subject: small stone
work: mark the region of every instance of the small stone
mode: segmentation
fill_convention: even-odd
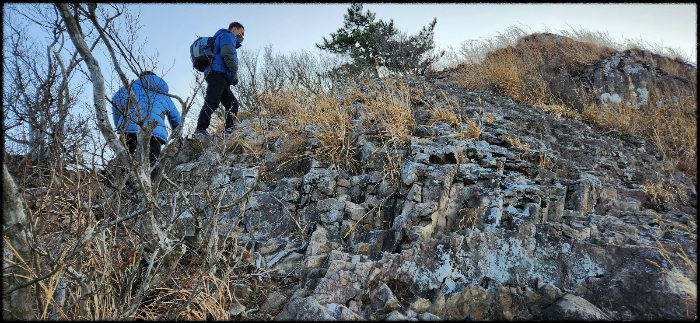
[[[427,312],[419,315],[418,318],[421,321],[441,321],[440,317],[434,314]]]
[[[279,311],[284,304],[288,299],[282,294],[278,292],[272,292],[267,295],[266,301],[260,306],[260,311],[273,313]]]
[[[237,316],[244,312],[246,309],[246,307],[242,305],[237,302],[233,302],[229,312],[230,316],[233,317]]]
[[[427,312],[430,309],[431,303],[428,299],[420,298],[422,297],[417,297],[417,299],[410,305],[410,309],[411,309],[416,312],[421,313]]]
[[[241,299],[245,299],[249,297],[249,296],[252,292],[252,289],[246,284],[235,284],[231,286],[231,287],[234,297]]]
[[[597,307],[581,297],[570,294],[566,294],[552,305],[542,312],[542,317],[547,320],[581,320],[585,321],[596,320],[610,320],[610,318]]]
[[[388,321],[406,321],[410,319],[406,316],[395,310],[386,315],[385,320]]]

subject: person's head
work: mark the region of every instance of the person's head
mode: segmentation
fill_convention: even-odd
[[[244,41],[243,40],[245,32],[243,25],[238,22],[231,22],[229,26],[229,30],[235,35],[238,40],[239,43]]]

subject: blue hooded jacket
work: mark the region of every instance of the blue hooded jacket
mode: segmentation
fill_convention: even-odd
[[[236,44],[238,40],[234,34],[228,29],[220,29],[213,36],[215,40],[213,51],[215,55],[211,65],[204,71],[205,74],[211,71],[220,73],[224,75],[231,85],[234,83],[234,77],[237,77],[237,68],[238,62],[236,49],[241,46]],[[230,71],[221,55],[222,53],[222,47],[230,44],[235,64],[234,71]]]
[[[133,83],[132,89],[142,108],[141,117],[147,117],[147,123],[154,119],[158,124],[152,134],[167,143],[168,135],[165,123],[166,116],[172,129],[176,128],[181,123],[181,116],[170,97],[159,93],[155,92],[156,89],[167,94],[169,89],[167,83],[162,79],[155,75],[144,75]],[[119,129],[124,118],[123,113],[126,102],[128,98],[128,92],[124,86],[117,91],[112,100],[116,106],[112,105],[113,119],[115,126]],[[131,117],[127,118],[127,123],[125,129],[125,133],[136,133],[139,127],[133,122],[138,119],[133,103],[129,109]]]

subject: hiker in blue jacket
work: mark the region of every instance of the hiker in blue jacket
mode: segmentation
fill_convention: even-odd
[[[231,134],[233,130],[234,126],[235,117],[238,111],[239,104],[230,87],[238,84],[238,61],[236,49],[240,47],[243,40],[245,31],[243,26],[237,22],[232,22],[227,29],[220,29],[214,35],[214,59],[212,63],[204,72],[207,85],[204,103],[199,115],[195,135],[203,135],[207,137],[211,136],[207,131],[211,121],[211,116],[218,107],[220,103],[223,104],[225,111],[225,123],[224,134]]]
[[[181,124],[181,116],[170,97],[155,91],[168,93],[169,87],[164,80],[149,70],[141,73],[131,87],[143,111],[136,111],[134,104],[128,104],[129,114],[124,113],[127,107],[128,93],[125,87],[120,88],[112,99],[113,120],[119,134],[123,128],[126,143],[130,154],[134,155],[136,150],[138,125],[143,119],[145,125],[154,120],[157,124],[150,139],[149,160],[152,167],[160,155],[161,147],[168,139],[168,133],[165,123],[166,116],[172,130]],[[155,170],[151,174],[151,179],[154,180]],[[126,124],[123,124],[126,115]]]

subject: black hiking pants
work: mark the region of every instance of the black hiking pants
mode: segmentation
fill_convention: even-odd
[[[225,129],[233,129],[235,118],[239,108],[239,103],[230,88],[230,84],[222,74],[215,72],[209,72],[205,77],[208,86],[205,95],[205,101],[199,115],[196,130],[207,130],[211,121],[211,116],[218,108],[220,103],[223,104],[225,111]]]
[[[164,143],[161,139],[154,136],[151,136],[149,144],[149,158],[150,166],[152,167],[160,156],[162,146]],[[137,133],[127,133],[125,138],[127,147],[131,155],[134,157],[137,146]],[[126,186],[127,191],[132,189],[132,184],[128,179]],[[151,173],[151,180],[155,180],[156,170],[154,169]],[[123,175],[126,176],[126,170],[124,170]]]

